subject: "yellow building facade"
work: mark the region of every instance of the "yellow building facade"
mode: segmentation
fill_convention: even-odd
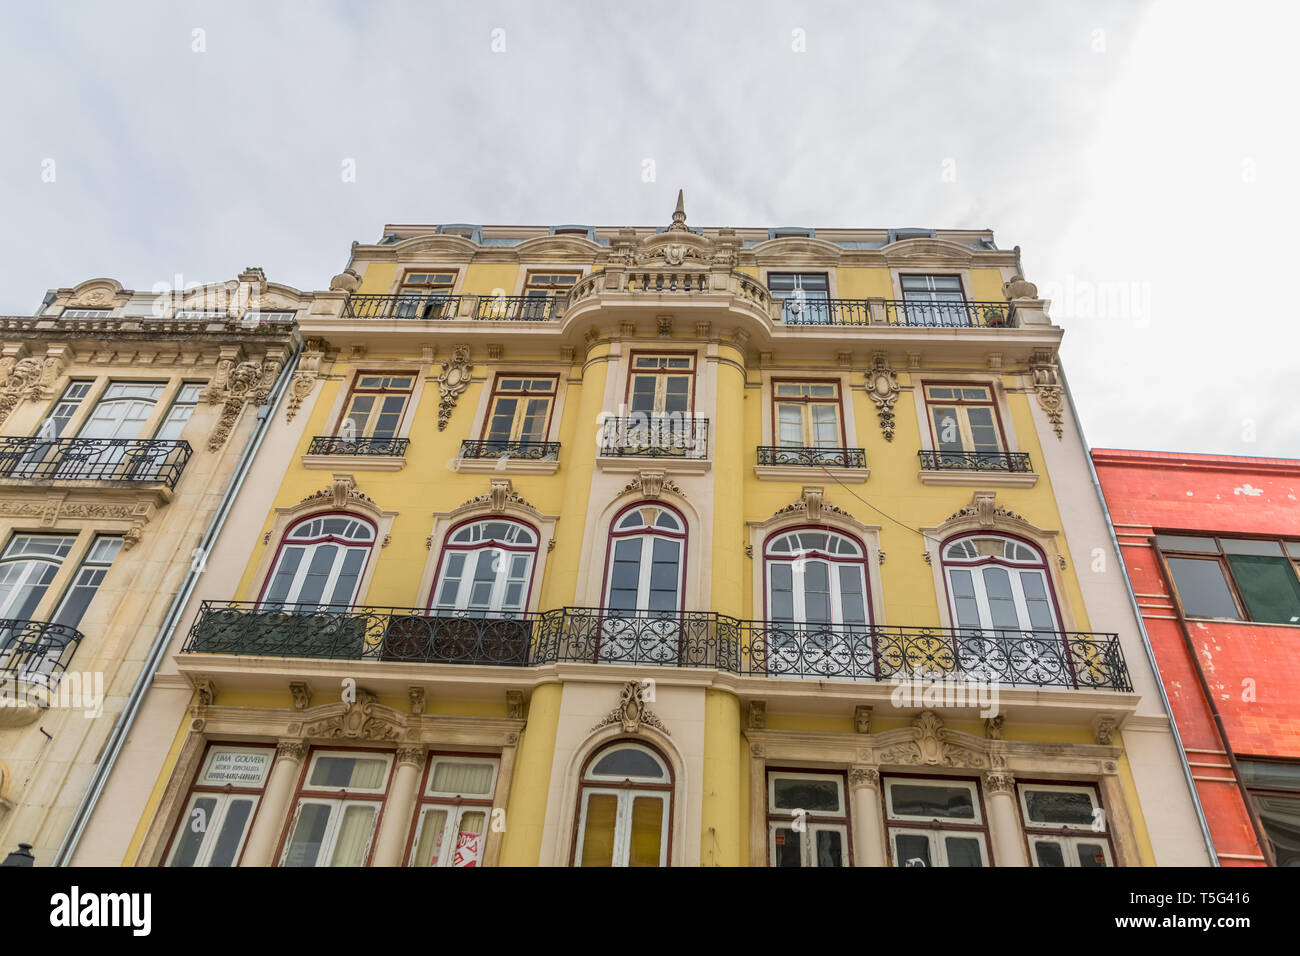
[[[147,688],[133,731],[66,853],[74,865],[1106,866],[1209,863],[1186,769],[1113,547],[1056,360],[1062,335],[1018,263],[983,230],[694,229],[680,202],[665,228],[389,226],[378,244],[354,245],[348,265],[297,319],[303,347],[221,535]]]

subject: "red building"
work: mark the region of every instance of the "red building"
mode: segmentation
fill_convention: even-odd
[[[1300,865],[1300,460],[1094,449],[1093,458],[1132,585],[1156,658],[1222,866]]]

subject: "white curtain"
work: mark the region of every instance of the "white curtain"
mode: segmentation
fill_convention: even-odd
[[[330,866],[359,866],[363,864],[366,850],[375,818],[377,805],[366,803],[348,803],[343,805],[343,811],[337,838],[330,862]]]
[[[491,764],[481,763],[464,763],[445,761],[439,761],[433,771],[429,786],[429,792],[485,795],[490,793],[494,768]]]

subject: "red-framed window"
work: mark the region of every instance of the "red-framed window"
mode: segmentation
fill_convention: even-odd
[[[675,613],[683,608],[686,563],[687,525],[683,516],[675,509],[657,502],[645,501],[628,505],[616,515],[610,526],[605,584],[604,605],[608,610],[626,612]]]
[[[412,841],[408,849],[406,862],[408,866],[435,867],[476,867],[481,865],[485,843],[491,822],[491,812],[500,764],[499,755],[490,754],[432,753],[428,758],[412,828]]]
[[[360,866],[368,864],[393,773],[394,752],[370,748],[339,749],[313,748],[306,763],[295,797],[294,810],[283,839],[279,865],[287,867]]]
[[[502,613],[518,613],[527,609],[537,560],[539,535],[535,528],[521,521],[506,518],[473,519],[451,528],[443,544],[429,604],[431,609],[441,611],[464,611],[473,616]]]
[[[375,543],[376,529],[369,520],[355,515],[339,513],[326,513],[306,517],[293,524],[283,535],[276,557],[259,601],[277,604],[301,604],[319,607],[343,607],[355,603],[361,580]]]
[[[252,826],[276,752],[274,746],[243,743],[209,742],[190,789],[189,796],[164,854],[165,865],[171,867],[228,867],[238,865],[249,832]]]

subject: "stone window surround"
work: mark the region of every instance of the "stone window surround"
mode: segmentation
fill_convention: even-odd
[[[540,599],[550,545],[554,538],[559,515],[546,515],[512,502],[502,511],[494,511],[489,504],[463,505],[450,511],[434,512],[429,539],[429,551],[425,567],[420,579],[420,588],[413,606],[425,608],[430,607],[436,574],[440,566],[444,545],[451,530],[468,522],[491,519],[517,521],[532,528],[538,537],[528,595],[524,607],[527,612],[541,609]]]
[[[764,550],[766,542],[786,531],[815,525],[828,531],[846,534],[858,541],[865,548],[865,569],[873,624],[879,626],[886,624],[881,568],[880,525],[867,525],[847,516],[824,511],[817,521],[810,520],[806,513],[778,514],[763,521],[747,521],[752,569],[752,615],[754,620],[765,620],[766,588]]]
[[[395,750],[396,764],[374,840],[374,857],[370,865],[388,865],[379,858],[381,838],[390,836],[389,826],[397,826],[399,855],[393,865],[400,865],[409,843],[424,765],[430,752],[499,753],[500,762],[491,812],[507,807],[519,737],[527,721],[517,718],[450,717],[421,714],[405,714],[380,704],[372,705],[384,723],[395,728],[397,740],[381,741],[364,737],[310,737],[302,729],[346,710],[340,702],[301,709],[202,705],[192,708],[190,727],[136,860],[135,866],[159,866],[185,804],[209,743],[279,745],[246,841],[240,865],[259,865],[248,859],[249,845],[266,806],[272,801],[272,776],[281,760],[295,765],[280,808],[267,811],[275,813],[272,847],[281,846],[293,816],[293,799],[312,747],[333,749],[376,748]],[[481,865],[492,866],[499,857],[502,836],[489,828]],[[422,751],[414,773],[406,775],[408,785],[398,794],[398,769],[411,762],[410,751]],[[275,865],[279,857],[272,857],[267,865]],[[408,812],[396,813],[402,803]]]
[[[749,728],[743,731],[750,751],[750,866],[768,866],[766,768],[770,764],[789,769],[848,771],[850,823],[856,866],[888,866],[882,777],[892,774],[921,774],[928,776],[980,777],[980,790],[987,808],[991,865],[1029,865],[1029,846],[1021,821],[1017,783],[1024,781],[1097,784],[1107,815],[1116,866],[1140,865],[1136,839],[1121,787],[1117,763],[1124,750],[1115,746],[1045,743],[989,739],[948,729],[940,730],[946,752],[937,764],[916,757],[901,761],[902,751],[916,739],[916,730],[905,728],[874,734],[800,732]],[[1005,793],[1007,806],[991,806],[996,793]]]
[[[808,369],[804,367],[781,368],[771,365],[764,365],[760,372],[761,432],[764,444],[773,446],[777,444],[773,414],[773,381],[811,383],[835,381],[839,388],[839,409],[847,447],[862,447],[856,421],[853,398],[852,371],[847,369]],[[760,480],[807,481],[826,478],[826,473],[821,467],[789,465],[756,465],[753,472]],[[833,471],[843,482],[858,483],[865,481],[870,472],[867,468],[838,468]]]
[[[1061,618],[1061,627],[1064,632],[1079,630],[1065,586],[1058,532],[1041,529],[1020,518],[1012,518],[994,515],[992,526],[981,524],[980,519],[972,516],[951,519],[937,526],[919,528],[925,536],[926,552],[935,583],[941,628],[955,628],[952,617],[950,596],[941,557],[943,546],[953,538],[970,534],[979,534],[1027,539],[1041,551],[1045,559],[1046,569]]]
[[[371,553],[356,590],[355,605],[363,606],[379,559],[379,554],[388,538],[398,512],[385,510],[350,493],[341,505],[326,498],[312,496],[292,506],[275,508],[271,525],[264,535],[265,541],[253,575],[249,582],[245,600],[256,601],[267,583],[288,528],[301,520],[316,514],[349,514],[368,519],[375,526],[376,536],[370,546]]]
[[[922,451],[936,451],[925,393],[925,386],[951,383],[963,383],[975,387],[988,387],[996,407],[998,421],[1007,452],[1019,452],[1020,446],[1008,400],[1009,391],[998,372],[958,372],[928,371],[909,369],[910,384],[900,389],[912,391]],[[1032,487],[1038,482],[1037,471],[1029,473],[973,471],[959,470],[936,472],[918,468],[918,478],[926,485],[941,485],[1007,487]],[[1041,467],[1043,463],[1031,461],[1031,465]]]
[[[505,359],[486,361],[487,371],[483,376],[473,374],[470,382],[480,384],[479,396],[468,432],[463,438],[474,441],[480,440],[486,426],[495,379],[502,377],[546,377],[556,379],[556,390],[544,442],[558,442],[569,385],[582,385],[581,377],[572,376],[572,364],[561,360],[535,362],[540,371],[518,372],[510,371],[519,365]],[[560,466],[559,460],[554,462],[508,459],[503,462],[499,458],[467,459],[457,457],[454,461],[456,472],[467,473],[518,474],[554,474]]]
[[[396,438],[404,439],[409,437],[426,383],[436,379],[436,372],[431,364],[422,360],[400,359],[384,359],[371,362],[362,357],[346,359],[351,365],[345,372],[319,376],[320,379],[338,380],[341,384],[329,409],[323,426],[327,435],[334,434],[341,423],[346,401],[352,393],[355,382],[361,375],[399,375],[410,374],[414,380]],[[405,465],[405,456],[375,456],[336,454],[322,455],[304,454],[301,461],[305,469],[326,470],[347,468],[359,471],[400,471]],[[303,414],[304,422],[310,417]]]

